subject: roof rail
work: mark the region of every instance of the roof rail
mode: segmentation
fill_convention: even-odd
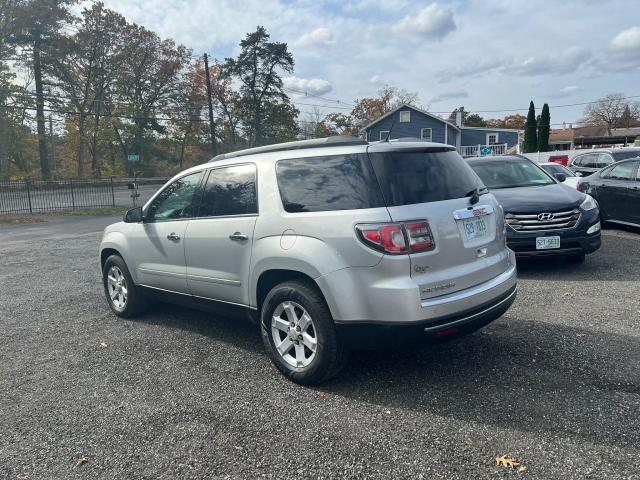
[[[241,150],[218,155],[208,162],[213,162],[226,159],[245,156],[255,154],[282,151],[303,149],[338,146],[365,145],[369,144],[366,140],[351,136],[333,136],[331,137],[282,143]]]

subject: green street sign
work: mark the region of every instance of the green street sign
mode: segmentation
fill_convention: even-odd
[[[128,161],[131,162],[138,162],[139,160],[139,155],[135,154],[131,154],[133,155],[128,155]]]
[[[482,156],[491,155],[492,153],[492,147],[488,146],[482,146],[480,149],[480,155]]]

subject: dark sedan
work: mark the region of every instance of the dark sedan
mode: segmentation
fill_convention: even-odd
[[[600,208],[602,221],[627,225],[640,226],[640,157],[636,159],[621,161],[590,176],[580,179],[577,186],[579,190],[592,196],[597,200]]]
[[[560,183],[536,164],[525,158],[516,156],[493,156],[467,159],[469,164],[502,205],[505,213],[508,245],[519,257],[549,255],[565,255],[577,261],[583,261],[586,255],[595,251],[601,246],[599,212],[598,205],[592,197]]]

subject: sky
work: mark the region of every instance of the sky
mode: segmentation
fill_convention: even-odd
[[[274,41],[287,42],[296,62],[294,75],[284,75],[286,88],[312,93],[330,100],[292,93],[303,118],[314,108],[303,103],[330,106],[321,111],[347,111],[355,99],[375,95],[385,84],[418,93],[421,107],[444,116],[462,104],[469,111],[502,110],[480,114],[486,118],[501,118],[514,108],[525,114],[531,99],[539,111],[545,101],[550,104],[553,124],[577,122],[582,116],[585,106],[553,107],[591,101],[610,93],[619,92],[640,98],[640,0],[578,0],[548,1],[511,0],[463,0],[434,2],[414,0],[141,0],[104,0],[105,5],[123,14],[126,18],[190,47],[196,55],[206,52],[219,59],[238,54],[238,42],[258,25],[264,26]]]

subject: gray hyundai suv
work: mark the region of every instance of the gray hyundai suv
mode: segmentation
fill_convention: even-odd
[[[516,298],[516,270],[514,253],[506,247],[503,210],[452,146],[414,140],[369,143],[352,137],[334,137],[261,147],[225,154],[176,175],[143,206],[127,211],[123,221],[106,228],[99,250],[106,298],[115,315],[127,318],[140,314],[152,299],[205,308],[247,311],[260,325],[263,343],[274,365],[294,382],[315,385],[338,373],[351,349],[389,346],[402,348],[450,338],[474,331],[501,316]]]

